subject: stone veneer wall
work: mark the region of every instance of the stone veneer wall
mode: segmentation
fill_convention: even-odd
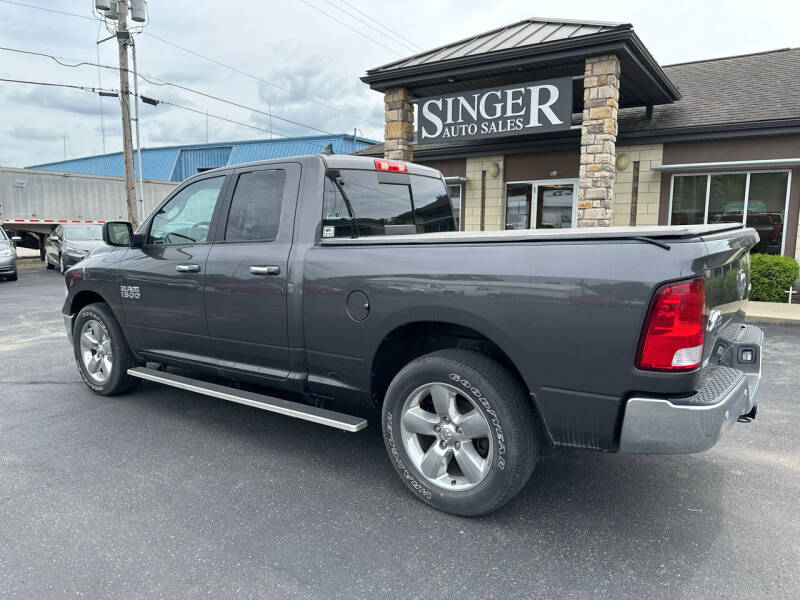
[[[504,230],[504,156],[471,157],[466,160],[466,182],[464,186],[464,195],[462,207],[465,231],[481,231],[481,203],[482,171],[486,171],[486,193],[484,211],[484,230]],[[491,177],[490,173],[493,163],[497,163],[499,170],[497,177]]]
[[[661,185],[661,173],[651,170],[651,166],[662,164],[663,154],[663,144],[650,144],[652,145],[616,146],[616,155],[627,154],[629,159],[628,165],[624,171],[617,171],[613,191],[613,211],[612,226],[626,226],[631,225],[631,210],[634,168],[634,162],[639,161],[638,187],[636,215],[636,225],[658,225]],[[667,173],[663,177],[670,177]]]
[[[393,88],[385,91],[385,125],[384,158],[398,160],[413,161],[413,150],[410,144],[413,140],[414,130],[413,124],[414,118],[414,106],[411,102],[412,96],[406,88]]]
[[[616,55],[603,55],[586,59],[584,78],[584,108],[582,118],[578,197],[578,226],[610,226],[612,219],[612,206],[615,171],[615,148],[617,132],[617,112],[618,108],[620,67],[619,60]]]

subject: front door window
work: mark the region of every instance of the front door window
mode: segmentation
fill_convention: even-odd
[[[535,228],[553,229],[570,228],[575,226],[575,202],[577,185],[572,181],[542,181],[538,182],[514,182],[506,184],[506,229],[522,229]]]
[[[219,176],[198,181],[187,186],[170,199],[153,217],[147,241],[147,245],[168,245],[198,243],[203,243],[207,241],[213,214],[215,209],[221,188],[225,180],[225,176]]]

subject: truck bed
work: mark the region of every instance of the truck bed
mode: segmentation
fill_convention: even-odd
[[[709,234],[730,230],[741,229],[742,225],[738,223],[723,223],[719,224],[668,226],[653,226],[586,228],[490,231],[470,231],[444,232],[371,237],[322,239],[321,244],[327,246],[354,245],[425,244],[547,241],[564,241],[606,239],[613,240],[643,238],[694,238]]]

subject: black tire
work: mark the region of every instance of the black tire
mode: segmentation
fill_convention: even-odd
[[[50,263],[48,258],[45,258],[45,265],[46,269],[51,270],[52,270],[56,267]]]
[[[18,274],[19,273],[15,272],[7,278],[10,281],[17,281],[18,279]]]
[[[384,442],[394,467],[403,482],[420,499],[440,510],[460,516],[477,516],[489,513],[503,506],[522,489],[532,474],[539,452],[540,442],[535,411],[530,397],[512,374],[491,358],[473,351],[458,349],[451,349],[431,353],[414,360],[403,368],[392,381],[386,393],[382,413]],[[427,385],[441,383],[458,390],[459,395],[473,400],[472,409],[480,410],[485,420],[493,450],[484,457],[488,469],[480,482],[469,489],[456,491],[444,488],[425,477],[410,456],[403,441],[401,423],[404,405],[417,391]],[[449,471],[454,468],[451,462],[444,476],[450,478]],[[452,442],[432,440],[443,445]]]
[[[127,370],[139,365],[125,339],[119,324],[107,304],[103,303],[98,303],[85,306],[78,314],[75,321],[73,333],[73,350],[79,372],[85,384],[95,393],[106,396],[118,395],[132,390],[140,383],[139,379],[128,375]],[[91,320],[97,321],[110,342],[111,353],[113,358],[109,377],[104,381],[98,382],[89,374],[81,353],[81,334],[84,324]]]

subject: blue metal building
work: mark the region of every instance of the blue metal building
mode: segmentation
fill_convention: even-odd
[[[183,145],[141,149],[143,175],[144,179],[180,182],[200,171],[223,166],[277,158],[321,153],[330,143],[335,154],[348,154],[375,144],[373,140],[351,135],[341,134],[214,143]],[[122,152],[87,157],[29,166],[33,169],[99,175],[124,176],[124,168]],[[136,152],[133,160],[136,167]]]

